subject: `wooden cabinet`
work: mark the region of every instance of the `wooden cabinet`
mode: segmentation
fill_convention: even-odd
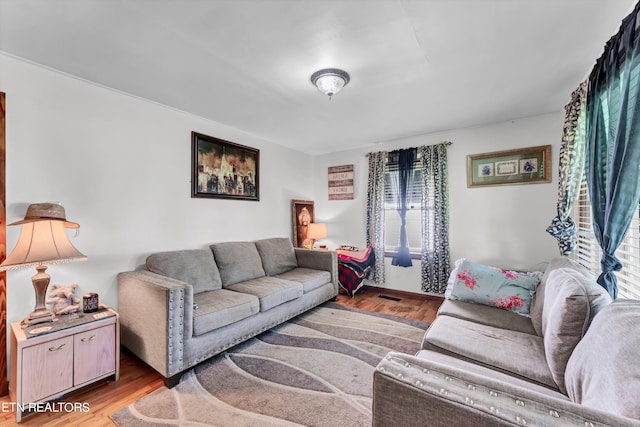
[[[21,399],[15,399],[23,403],[36,402],[67,389],[73,387],[73,337],[62,338],[23,348],[22,353],[22,394]]]
[[[104,309],[95,314],[85,313],[74,319],[62,319],[57,322],[36,325],[23,330],[19,322],[11,324],[10,381],[9,385],[10,397],[16,404],[16,421],[20,423],[23,411],[29,403],[48,401],[104,378],[113,377],[116,381],[119,376],[119,317],[112,309]]]
[[[80,333],[74,335],[74,348],[73,369],[74,385],[81,385],[85,383],[90,382],[97,378],[114,373],[116,347],[114,325],[110,325]]]

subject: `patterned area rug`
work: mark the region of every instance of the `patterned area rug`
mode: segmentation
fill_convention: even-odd
[[[329,302],[272,329],[198,366],[185,374],[174,389],[160,389],[112,415],[112,420],[120,426],[150,426],[154,425],[199,426],[205,425],[220,426],[370,426],[373,371],[378,362],[391,350],[414,354],[419,350],[421,341],[428,324],[407,319],[348,308]]]

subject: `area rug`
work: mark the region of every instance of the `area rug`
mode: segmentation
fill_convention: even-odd
[[[215,357],[184,374],[179,384],[173,389],[162,388],[112,415],[111,419],[121,427],[166,425],[185,426],[371,426],[372,383],[375,366],[391,350],[414,354],[419,350],[421,341],[428,324],[407,319],[349,308],[329,302],[311,310]]]

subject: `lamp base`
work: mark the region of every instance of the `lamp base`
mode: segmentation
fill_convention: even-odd
[[[54,321],[55,317],[53,313],[49,310],[38,310],[40,311],[35,311],[31,313],[25,318],[21,322],[22,329],[36,324],[50,322]]]
[[[48,322],[52,322],[55,318],[54,314],[46,307],[45,302],[46,293],[50,280],[50,276],[46,273],[47,265],[36,265],[37,274],[32,277],[32,283],[34,287],[36,299],[36,303],[34,309],[21,323],[23,328],[36,324]]]

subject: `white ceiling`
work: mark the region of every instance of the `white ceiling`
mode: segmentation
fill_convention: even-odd
[[[588,73],[606,43],[635,4],[630,0],[189,0],[0,0],[0,51],[103,85],[207,118],[250,133],[270,141],[312,154],[333,152],[414,135],[495,122],[562,110],[572,90]],[[315,70],[328,67],[342,68],[351,74],[351,82],[331,100],[317,91],[308,78]]]

